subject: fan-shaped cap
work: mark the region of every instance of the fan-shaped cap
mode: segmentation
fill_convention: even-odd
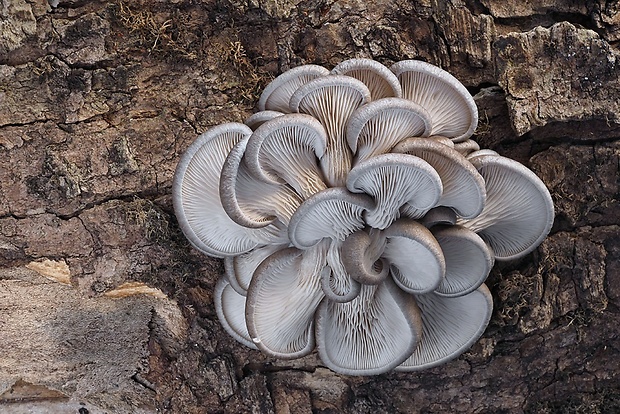
[[[326,265],[325,257],[328,244],[321,243],[303,252],[292,247],[276,252],[263,261],[256,270],[247,293],[246,318],[249,334],[258,348],[272,356],[289,359],[301,357],[311,352],[314,348],[315,343],[313,326],[315,311],[324,296],[320,283],[320,275]]]
[[[388,152],[403,139],[411,137],[427,137],[431,129],[431,122],[430,117],[426,110],[415,103],[408,100],[397,98],[386,98],[372,102],[357,109],[352,115],[347,126],[346,136],[348,145],[356,156],[356,161],[360,162],[379,154],[383,154]]]
[[[262,261],[272,254],[289,246],[283,245],[272,244],[257,247],[249,252],[233,257],[229,256],[224,258],[225,273],[228,280],[234,290],[241,295],[246,296],[251,280],[256,269]]]
[[[317,347],[322,361],[331,369],[339,373],[349,375],[373,375],[388,372],[404,361],[413,351],[420,340],[421,322],[419,311],[412,296],[404,293],[388,278],[379,285],[363,285],[360,294],[352,301],[345,303],[337,303],[330,301],[323,301],[317,311],[316,325]]]
[[[266,86],[258,102],[259,111],[270,110],[286,113],[290,113],[289,104],[290,99],[294,92],[301,86],[313,79],[329,75],[330,71],[321,66],[315,65],[303,65],[291,69],[281,74]]]
[[[286,225],[297,207],[301,204],[302,200],[292,188],[285,184],[281,185],[258,180],[251,175],[242,161],[249,141],[249,137],[245,137],[232,148],[222,167],[219,190],[222,206],[231,219],[242,226],[250,228],[260,228],[268,225],[278,219]]]
[[[216,313],[221,324],[229,335],[242,344],[255,350],[256,348],[249,335],[246,324],[245,317],[245,309],[246,297],[234,290],[225,275],[219,279],[215,287],[213,294]]]
[[[436,205],[442,193],[442,186],[440,177],[430,164],[420,158],[411,155],[390,153],[375,156],[356,165],[350,172],[346,183],[349,190],[356,193],[366,193],[374,198],[376,206],[365,214],[366,223],[370,226],[379,229],[384,229],[400,216],[400,209],[406,202],[424,213]]]
[[[277,111],[266,110],[257,112],[246,119],[245,124],[253,130],[255,130],[265,122],[280,116],[284,115],[284,113]]]
[[[394,152],[413,155],[423,159],[432,166],[439,175],[443,186],[443,192],[437,204],[453,208],[460,217],[469,218],[477,216],[483,209],[486,198],[485,182],[474,166],[463,156],[459,152],[433,140],[418,138],[409,138],[396,145]]]
[[[172,191],[175,212],[180,226],[188,240],[199,250],[207,254],[218,257],[241,254],[250,250],[259,244],[269,243],[282,238],[281,229],[272,224],[261,229],[249,229],[239,225],[229,218],[222,206],[219,194],[219,183],[221,170],[228,154],[235,144],[252,133],[246,125],[238,123],[229,123],[217,126],[202,134],[188,148],[178,163],[173,182]]]
[[[327,299],[337,302],[342,303],[351,301],[359,294],[361,287],[360,283],[351,277],[342,262],[341,255],[342,242],[339,240],[335,240],[330,243],[327,255],[327,259],[328,267],[325,268],[321,277],[321,285]]]
[[[406,292],[417,294],[430,292],[436,289],[443,280],[446,270],[446,265],[443,253],[439,244],[431,232],[425,227],[413,220],[402,219],[395,222],[382,233],[387,240],[383,256],[391,265],[391,273],[397,285]]]
[[[321,167],[328,185],[334,187],[344,185],[348,171],[350,170],[352,154],[346,142],[345,130],[350,116],[356,109],[370,100],[370,93],[367,87],[360,81],[352,77],[340,75],[333,75],[327,77],[317,78],[300,87],[292,96],[290,102],[291,111],[309,114],[320,121],[326,131],[328,139],[326,152],[321,159]]]
[[[422,315],[423,329],[421,340],[411,356],[395,370],[399,371],[415,371],[434,367],[455,358],[471,346],[482,334],[488,325],[492,312],[493,303],[491,294],[483,283],[478,289],[466,295],[452,298],[442,296],[432,293],[417,296],[416,299]]]
[[[475,151],[479,151],[481,149],[480,148],[479,144],[475,141],[471,139],[469,139],[459,142],[454,145],[454,149],[456,150],[463,155],[466,156]]]
[[[425,62],[414,60],[405,60],[396,63],[390,68],[400,80],[403,92],[403,98],[409,99],[417,103],[428,111],[432,120],[432,135],[442,135],[450,138],[455,141],[462,141],[470,137],[476,129],[478,120],[478,113],[476,105],[472,97],[464,86],[455,78],[443,69]]]
[[[487,199],[485,207],[480,215],[468,221],[462,221],[464,226],[479,234],[491,247],[497,260],[509,260],[524,256],[536,248],[548,234],[553,224],[554,218],[554,208],[552,198],[543,182],[529,169],[516,161],[501,156],[481,154],[477,156],[470,157],[470,161],[478,170],[484,179],[486,185]]]
[[[426,213],[422,218],[418,220],[423,226],[429,229],[435,226],[440,225],[454,225],[457,219],[455,211],[451,208],[443,206],[439,206],[433,208]]]
[[[494,264],[494,257],[492,252],[483,240],[476,233],[462,226],[438,226],[431,231],[441,248],[446,262],[445,277],[435,291],[439,295],[452,297],[465,295],[477,289],[485,280]]]
[[[302,114],[288,114],[273,119],[264,123],[250,137],[245,153],[245,161],[252,174],[265,181],[277,183],[288,183],[305,199],[313,194],[326,188],[318,162],[325,152],[327,137],[324,129],[320,122],[310,116]]]
[[[323,238],[329,238],[342,241],[350,234],[364,227],[363,212],[373,207],[374,203],[370,197],[362,194],[352,194],[342,187],[335,187],[326,189],[314,195],[302,203],[291,219],[288,230],[291,243],[301,249],[305,249],[315,244]]]
[[[372,100],[375,100],[388,97],[400,97],[402,94],[401,86],[399,80],[387,67],[374,60],[362,58],[356,58],[343,61],[332,70],[332,74],[351,76],[361,81],[367,86],[370,91]]]

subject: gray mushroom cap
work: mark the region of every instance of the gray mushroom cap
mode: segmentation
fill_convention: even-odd
[[[403,98],[409,99],[417,103],[428,111],[431,117],[433,126],[431,134],[446,136],[457,142],[465,140],[473,134],[477,126],[478,120],[478,111],[473,98],[462,84],[445,70],[425,62],[414,60],[405,60],[396,63],[390,68],[400,80],[403,92]]]
[[[271,245],[259,246],[249,252],[233,257],[228,256],[224,258],[225,274],[232,288],[241,295],[246,296],[250,284],[256,268],[268,257],[272,254],[289,246],[281,245],[273,244]]]
[[[370,103],[359,108],[353,113],[347,126],[346,136],[348,144],[355,156],[355,161],[359,163],[376,155],[387,153],[397,144],[404,139],[411,137],[427,137],[431,130],[431,121],[430,116],[426,110],[415,103],[408,100],[397,98],[384,98]]]
[[[266,86],[258,102],[258,107],[260,111],[270,110],[285,113],[290,113],[289,101],[294,92],[301,86],[313,79],[329,75],[330,71],[321,66],[315,65],[303,65],[291,69],[281,74]]]
[[[267,121],[256,130],[249,139],[244,157],[248,168],[254,176],[266,182],[281,183],[287,183],[295,189],[299,195],[305,199],[313,194],[326,188],[318,162],[325,152],[327,143],[327,137],[324,129],[320,122],[310,116],[302,114],[287,114]]]
[[[364,83],[352,77],[340,75],[333,75],[315,79],[301,86],[292,96],[290,102],[290,108],[292,112],[298,112],[308,114],[319,120],[324,127],[328,137],[326,151],[320,161],[322,171],[328,185],[334,187],[343,186],[351,166],[352,153],[346,142],[346,127],[352,113],[359,107],[369,102],[370,98],[370,92]]]
[[[491,247],[497,260],[509,260],[521,257],[529,253],[538,246],[550,231],[554,220],[554,208],[552,198],[543,182],[529,169],[516,161],[487,152],[479,151],[468,158],[485,180],[487,196],[487,202],[481,214],[470,220],[463,220],[461,224],[479,234]]]
[[[420,342],[410,357],[402,364],[395,369],[399,371],[416,371],[433,367],[454,359],[476,342],[486,329],[491,317],[493,305],[492,297],[487,287],[483,283],[478,289],[466,295],[457,297],[445,297],[432,293],[416,296],[416,300],[421,312],[423,328]]]
[[[255,130],[265,122],[280,116],[284,115],[284,113],[277,111],[266,110],[260,111],[255,113],[246,119],[244,123],[249,126],[253,130]]]
[[[412,155],[422,158],[436,170],[442,181],[443,191],[437,205],[452,207],[460,217],[469,218],[478,216],[485,205],[486,195],[485,183],[483,178],[469,161],[457,151],[433,140],[418,138],[409,138],[396,145],[393,151]]]
[[[374,60],[362,58],[356,58],[343,61],[334,68],[331,73],[338,75],[345,75],[353,77],[361,81],[367,86],[370,91],[372,100],[375,100],[388,97],[400,97],[402,93],[401,85],[397,77],[385,66]]]
[[[371,198],[364,194],[352,194],[340,186],[323,190],[303,202],[291,219],[288,230],[291,243],[301,249],[309,248],[324,238],[343,241],[348,235],[366,226],[363,219],[364,211],[372,208],[374,204]]]
[[[440,177],[432,166],[420,158],[411,155],[390,153],[376,156],[357,164],[350,172],[347,179],[347,188],[352,192],[369,194],[375,201],[375,207],[364,214],[366,222],[369,226],[379,229],[384,229],[400,216],[400,208],[407,203],[420,211],[420,216],[436,205],[442,194],[442,185]]]
[[[385,260],[381,260],[381,254],[384,252],[385,242],[384,238],[376,228],[373,235],[363,230],[360,230],[348,236],[342,244],[341,258],[345,269],[352,278],[360,283],[376,285],[382,282],[388,276],[389,270],[389,265]]]
[[[260,350],[275,357],[287,359],[299,358],[311,352],[315,347],[314,324],[315,312],[324,295],[320,285],[320,276],[326,264],[325,257],[327,249],[327,243],[321,243],[303,252],[293,247],[281,250],[266,258],[256,269],[247,293],[246,310],[246,318],[249,335]]]
[[[222,207],[231,219],[240,225],[249,228],[259,228],[264,227],[279,219],[285,226],[296,209],[303,201],[294,190],[286,184],[279,184],[257,180],[249,173],[243,160],[250,137],[246,137],[241,140],[231,149],[222,167],[220,178],[219,190]]]
[[[316,325],[317,349],[322,361],[331,369],[339,373],[349,375],[373,375],[388,372],[407,359],[420,341],[421,321],[419,310],[412,295],[404,294],[389,278],[379,285],[363,285],[359,296],[347,303],[338,303],[331,301],[323,301],[317,310]]]
[[[198,137],[188,148],[178,163],[173,182],[172,191],[175,212],[181,229],[192,245],[202,252],[216,257],[233,256],[250,250],[258,245],[281,241],[286,235],[282,226],[275,223],[260,229],[249,229],[234,222],[223,209],[219,194],[219,180],[222,167],[231,149],[238,142],[251,134],[251,130],[246,125],[238,123],[229,123],[216,126]]]

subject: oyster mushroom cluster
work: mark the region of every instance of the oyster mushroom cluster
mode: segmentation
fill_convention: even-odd
[[[493,300],[484,282],[495,260],[510,260],[531,252],[549,232],[554,218],[552,198],[542,181],[526,167],[491,150],[482,150],[471,138],[478,122],[477,107],[465,87],[443,69],[417,60],[401,61],[388,68],[373,60],[351,59],[330,70],[314,65],[300,66],[282,74],[267,86],[258,103],[259,111],[245,122],[218,125],[197,138],[180,160],[173,183],[174,208],[182,230],[195,248],[211,256],[224,258],[225,272],[213,292],[218,316],[225,329],[239,342],[278,358],[299,358],[316,350],[324,364],[336,372],[352,375],[373,375],[392,370],[413,371],[435,366],[458,356],[477,340],[489,323]]]

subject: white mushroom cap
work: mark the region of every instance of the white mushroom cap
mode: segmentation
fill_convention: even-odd
[[[391,273],[397,285],[406,292],[418,294],[430,292],[436,289],[443,280],[446,270],[446,262],[441,247],[431,232],[425,227],[413,220],[402,219],[395,222],[382,233],[387,240],[383,256],[391,265]]]
[[[256,269],[262,261],[272,254],[287,247],[287,245],[282,245],[272,244],[270,245],[260,246],[246,253],[232,257],[229,256],[224,258],[225,273],[229,282],[234,290],[241,295],[246,296],[251,280]]]
[[[370,91],[362,82],[352,77],[340,75],[333,75],[312,80],[299,88],[292,96],[290,102],[290,108],[292,112],[306,113],[319,120],[324,127],[328,137],[326,152],[321,159],[321,167],[328,185],[333,187],[344,186],[347,174],[350,169],[352,154],[346,142],[346,126],[351,115],[356,109],[370,100]]]
[[[415,103],[408,100],[397,98],[384,98],[370,103],[359,108],[353,113],[348,123],[346,132],[347,142],[353,152],[358,163],[379,154],[383,154],[388,152],[403,139],[411,137],[427,137],[431,129],[431,123],[430,116],[426,110]]]
[[[260,229],[250,229],[236,224],[225,212],[220,201],[219,188],[220,173],[228,154],[235,144],[252,133],[246,125],[238,123],[229,123],[216,126],[198,137],[181,157],[174,176],[172,191],[175,212],[181,229],[190,242],[199,250],[207,254],[218,257],[241,254],[250,250],[259,244],[271,243],[282,239],[282,227],[277,227],[275,223]]]
[[[246,297],[234,290],[225,275],[219,279],[215,287],[213,294],[216,313],[221,324],[228,334],[236,340],[244,345],[253,349],[257,349],[250,337],[247,329],[245,317],[245,311]]]
[[[385,66],[374,60],[362,58],[356,58],[343,61],[334,68],[331,73],[338,75],[345,75],[353,77],[361,81],[367,86],[370,91],[372,100],[375,100],[388,97],[400,97],[402,94],[401,86],[397,77]]]
[[[265,122],[280,116],[284,115],[284,113],[277,111],[266,110],[260,111],[255,113],[249,117],[245,120],[245,124],[249,126],[253,130],[255,130]]]
[[[470,157],[470,161],[478,170],[484,179],[486,185],[487,199],[485,207],[479,216],[461,223],[466,227],[479,234],[491,247],[497,260],[510,260],[524,256],[534,250],[548,234],[553,224],[554,218],[554,208],[552,198],[544,183],[529,169],[516,161],[497,155],[482,155]]]
[[[417,103],[428,111],[432,120],[432,135],[440,135],[448,137],[457,142],[467,139],[474,133],[478,122],[478,111],[472,96],[459,81],[443,69],[425,62],[414,60],[404,60],[396,63],[390,68],[400,80],[403,92],[403,98],[409,99]]]
[[[485,182],[483,178],[469,161],[457,151],[433,140],[418,138],[410,138],[399,143],[392,151],[413,155],[423,159],[432,166],[439,175],[443,186],[443,191],[437,205],[452,207],[459,216],[466,218],[476,217],[483,209],[486,198]]]
[[[420,343],[409,358],[395,370],[400,371],[415,371],[434,367],[455,358],[471,346],[482,334],[490,321],[493,305],[492,297],[487,287],[483,283],[478,289],[466,295],[452,298],[438,295],[434,293],[416,296],[416,300],[421,311],[423,326],[423,330]]]
[[[492,252],[483,240],[476,233],[462,226],[440,226],[432,229],[432,233],[439,244],[443,253],[446,264],[445,277],[435,291],[439,295],[452,297],[465,295],[477,289],[485,280],[494,264],[494,257]]]
[[[289,248],[276,252],[263,261],[256,270],[247,293],[246,318],[249,335],[259,349],[275,357],[290,359],[301,357],[311,352],[315,346],[314,329],[315,310],[324,297],[320,284],[321,274],[326,265],[327,243],[322,243],[304,251],[293,248]]]
[[[257,180],[250,174],[243,160],[250,137],[245,137],[232,148],[222,167],[219,190],[222,206],[231,219],[242,226],[250,228],[259,228],[264,227],[278,219],[285,225],[289,222],[290,218],[302,200],[291,186]]]
[[[424,213],[436,205],[442,194],[442,186],[440,177],[430,164],[420,158],[405,154],[396,154],[390,153],[375,156],[358,164],[351,170],[347,179],[347,188],[354,193],[366,193],[374,198],[376,206],[365,214],[366,223],[370,226],[379,229],[384,229],[400,216],[400,209],[406,202]]]
[[[288,114],[273,119],[264,123],[250,137],[245,153],[245,162],[253,175],[265,181],[277,183],[287,183],[293,187],[304,200],[313,194],[326,188],[318,162],[325,152],[327,141],[327,137],[324,129],[320,122],[310,116],[302,114]]]
[[[291,219],[288,229],[291,243],[301,249],[309,248],[324,238],[330,238],[334,240],[343,240],[350,234],[364,227],[363,212],[373,207],[374,203],[371,198],[363,194],[352,194],[342,187],[335,187],[326,189],[314,195],[302,203]]]
[[[404,361],[413,351],[420,340],[421,324],[419,310],[412,295],[404,294],[389,278],[379,285],[363,285],[360,294],[352,301],[345,303],[338,303],[330,301],[323,301],[317,310],[316,326],[317,348],[322,361],[331,369],[339,373],[349,375],[373,375],[388,372]]]
[[[289,101],[294,92],[301,86],[313,79],[329,75],[330,71],[321,66],[315,65],[303,65],[291,69],[281,74],[266,86],[258,102],[259,111],[270,110],[286,113],[291,112],[289,108]]]
[[[353,300],[359,293],[362,285],[357,281],[353,279],[346,269],[342,262],[341,253],[342,243],[339,239],[331,242],[327,255],[327,261],[328,265],[321,276],[321,285],[327,299],[341,303],[347,302]]]

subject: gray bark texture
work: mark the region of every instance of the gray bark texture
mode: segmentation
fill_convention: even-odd
[[[620,214],[619,192],[620,136],[620,5],[602,0],[389,0],[117,0],[0,0],[0,413],[21,413],[616,413],[620,412]],[[299,64],[316,63],[329,68],[350,57],[369,57],[387,64],[404,59],[419,58],[447,69],[470,89],[478,104],[481,122],[474,138],[483,146],[520,161],[537,173],[549,187],[556,206],[556,221],[549,237],[536,251],[521,260],[497,264],[488,280],[496,305],[489,328],[473,348],[451,363],[419,373],[392,373],[375,377],[344,377],[327,370],[315,355],[292,361],[277,361],[235,343],[217,322],[211,290],[223,270],[222,262],[194,251],[179,230],[172,210],[171,181],[180,155],[199,133],[218,123],[243,120],[252,113],[259,93],[273,77]]]

